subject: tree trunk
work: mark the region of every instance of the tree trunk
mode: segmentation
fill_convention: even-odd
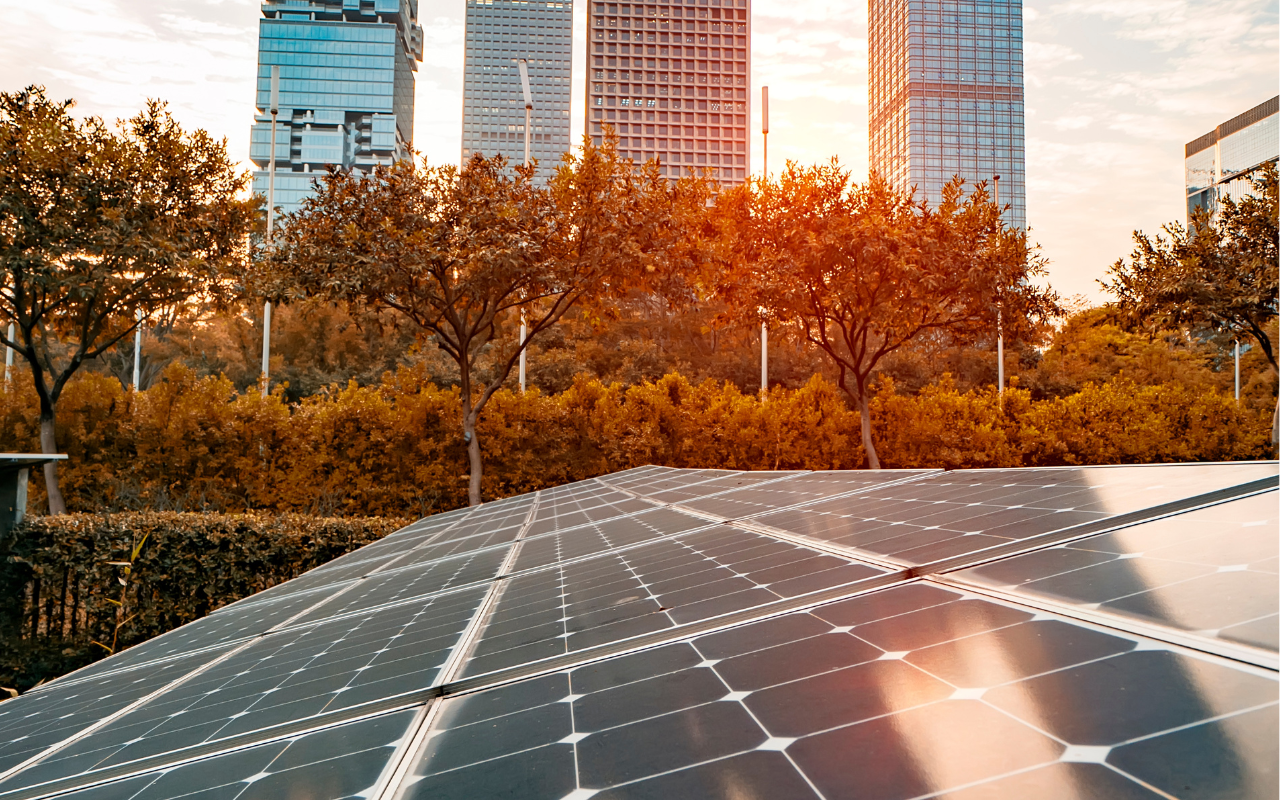
[[[469,413],[464,413],[464,440],[466,438],[470,471],[468,495],[469,506],[474,507],[481,504],[481,485],[483,469],[480,446],[476,432],[476,418],[479,414]]]
[[[873,442],[871,420],[869,404],[869,398],[865,390],[859,393],[859,405],[862,439],[868,462],[869,469],[877,470],[881,468],[877,453]]]
[[[66,506],[59,487],[56,462],[49,462],[43,465],[50,515],[66,514]],[[53,406],[42,402],[40,417],[40,441],[42,454],[57,454],[55,431],[55,419]]]

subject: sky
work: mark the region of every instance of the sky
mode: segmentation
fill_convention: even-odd
[[[1273,0],[1024,0],[1028,209],[1029,234],[1049,260],[1049,283],[1066,298],[1082,295],[1093,304],[1107,300],[1097,281],[1116,259],[1129,255],[1134,230],[1152,231],[1185,217],[1183,155],[1185,143],[1277,94],[1280,72],[1277,3]],[[62,0],[56,3],[21,3],[7,9],[5,45],[0,50],[0,92],[42,83],[53,98],[75,98],[78,113],[113,120],[135,114],[149,97],[165,100],[184,126],[202,128],[227,140],[230,154],[247,168],[260,4],[254,0]],[[836,157],[861,181],[868,171],[866,0],[753,0],[753,91],[770,86],[771,168],[775,171],[788,159],[809,165]],[[459,161],[465,0],[419,0],[426,56],[418,71],[414,144],[434,164]],[[574,142],[582,135],[582,53],[574,61]],[[752,168],[761,170],[759,102],[754,103]],[[584,42],[587,3],[579,0],[575,8],[575,43]]]

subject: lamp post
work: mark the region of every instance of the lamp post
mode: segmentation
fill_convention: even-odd
[[[271,119],[270,148],[268,175],[267,215],[266,224],[266,247],[271,251],[273,243],[273,225],[275,209],[274,198],[274,180],[276,168],[276,130],[279,105],[279,66],[271,66],[270,106],[269,110]],[[262,393],[264,397],[269,396],[269,367],[270,349],[271,303],[267,300],[264,304],[264,321],[262,351]]]
[[[1234,343],[1234,395],[1236,403],[1239,403],[1241,395],[1241,371],[1240,364],[1241,348],[1238,338]]]
[[[529,167],[531,160],[531,123],[533,107],[531,90],[526,59],[521,58],[516,60],[517,67],[520,77],[525,107],[524,144],[524,166]],[[524,308],[521,311],[519,367],[519,383],[522,394],[526,389],[526,358],[527,352],[525,346],[527,335],[527,326]]]
[[[12,347],[6,347],[4,381],[6,385],[10,382],[12,367],[14,359],[14,351]],[[11,321],[8,326],[7,337],[9,341],[14,341],[15,333],[15,324]]]
[[[998,370],[998,395],[1002,398],[1005,383],[1004,374],[1004,348],[1002,326],[1002,306],[998,305],[997,314],[997,333],[998,337],[997,346]],[[993,175],[995,205],[1002,218],[1002,210],[999,199],[999,188],[1000,174]]]
[[[768,180],[767,153],[767,136],[769,131],[768,86],[763,86],[762,91],[762,125],[763,147],[763,164],[764,178]],[[767,392],[768,384],[768,343],[767,324],[762,320],[761,327],[761,390],[762,396]]]
[[[137,325],[135,329],[135,348],[133,362],[133,384],[135,392],[140,390],[140,358],[142,342],[142,324],[143,315],[141,309],[137,309],[135,315]]]

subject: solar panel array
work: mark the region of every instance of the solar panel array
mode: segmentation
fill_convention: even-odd
[[[745,472],[645,467],[427,518],[349,555],[0,704],[0,799],[157,800],[164,798],[600,798],[1129,798],[1277,797],[1280,527],[1276,463],[955,471]]]

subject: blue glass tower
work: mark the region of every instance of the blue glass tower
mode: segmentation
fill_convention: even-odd
[[[422,58],[423,34],[417,23],[417,0],[268,0],[263,3],[260,28],[255,121],[252,129],[250,158],[259,169],[253,176],[253,191],[266,195],[270,150],[270,78],[272,65],[280,66],[280,105],[276,134],[275,203],[285,213],[293,211],[312,190],[312,181],[332,165],[360,171],[404,157],[412,140],[414,109],[414,72]]]
[[[515,59],[526,58],[533,98],[531,157],[538,159],[538,178],[545,181],[559,165],[561,156],[570,148],[570,110],[572,39],[572,0],[467,0],[462,148],[464,162],[477,152],[489,157],[501,154],[512,165],[523,164],[525,111],[522,90]]]
[[[869,7],[869,152],[871,169],[903,189],[917,188],[917,195],[935,204],[941,200],[941,188],[955,175],[973,183],[999,175],[1000,203],[1011,207],[1003,216],[1007,225],[1026,227],[1022,12],[1022,0],[871,0]]]

